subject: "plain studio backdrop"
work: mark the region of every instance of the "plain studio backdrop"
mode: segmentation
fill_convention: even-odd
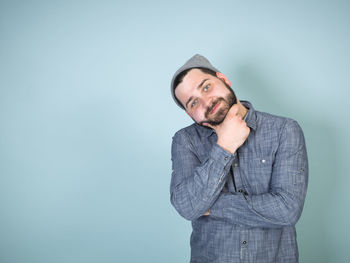
[[[191,230],[190,223],[179,216],[169,201],[169,188],[171,173],[171,138],[177,130],[193,122],[172,100],[169,87],[171,78],[176,69],[195,53],[204,55],[231,80],[233,89],[240,100],[249,100],[256,109],[296,119],[304,130],[308,150],[310,170],[309,186],[303,214],[297,224],[300,262],[348,262],[350,238],[349,227],[349,171],[350,145],[349,141],[350,35],[349,1],[73,1],[2,1],[0,3],[0,263],[12,263],[165,262],[169,263],[188,262],[190,253],[189,238]]]

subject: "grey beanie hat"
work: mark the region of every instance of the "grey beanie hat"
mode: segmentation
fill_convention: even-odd
[[[175,90],[174,83],[179,74],[183,73],[182,72],[192,68],[204,68],[212,70],[215,72],[219,72],[219,70],[212,66],[208,59],[207,59],[203,56],[197,54],[192,57],[182,66],[177,70],[173,76],[171,83],[171,93],[173,98],[177,105],[183,109],[185,109],[184,108],[180,102],[176,97],[175,94]]]

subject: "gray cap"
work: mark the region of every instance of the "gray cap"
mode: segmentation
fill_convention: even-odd
[[[192,57],[182,66],[176,71],[172,79],[171,84],[171,93],[173,98],[177,105],[184,109],[182,105],[175,96],[175,91],[174,82],[178,75],[184,71],[185,71],[192,68],[204,68],[212,70],[215,72],[219,72],[219,70],[212,66],[208,59],[207,59],[203,56],[197,54]]]

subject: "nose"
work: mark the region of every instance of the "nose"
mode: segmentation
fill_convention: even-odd
[[[213,100],[211,98],[205,97],[202,99],[202,106],[206,109],[211,106]]]

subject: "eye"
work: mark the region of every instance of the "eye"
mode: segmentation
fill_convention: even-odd
[[[207,85],[202,89],[206,92],[210,87],[209,84]]]
[[[191,104],[191,108],[195,106],[197,104],[198,100],[196,99],[195,98]]]

